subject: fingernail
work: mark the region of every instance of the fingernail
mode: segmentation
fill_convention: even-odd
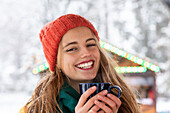
[[[94,112],[91,108],[90,113],[97,113],[95,112]]]
[[[102,99],[103,97],[104,96],[98,95],[98,98]]]
[[[105,90],[104,89],[103,94],[107,94],[107,90]]]
[[[99,104],[99,101],[95,100],[95,104]]]
[[[96,89],[96,86],[93,86],[92,89]]]

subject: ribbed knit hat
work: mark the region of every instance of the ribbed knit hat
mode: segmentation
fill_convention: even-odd
[[[66,14],[68,15],[64,15],[53,21],[45,25],[41,31],[39,35],[43,48],[44,53],[47,61],[49,65],[49,68],[51,72],[55,72],[54,71],[56,60],[57,53],[59,44],[61,39],[66,32],[71,29],[80,26],[84,26],[90,28],[97,38],[99,41],[99,37],[97,32],[93,25],[86,19],[85,18],[78,15],[72,14]]]

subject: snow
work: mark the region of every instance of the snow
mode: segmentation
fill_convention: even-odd
[[[19,92],[17,93],[0,93],[0,107],[1,113],[19,113],[19,111],[23,105],[25,105],[28,100],[32,96],[27,94],[22,92],[23,93],[19,93]]]
[[[46,3],[46,0],[31,0],[27,1],[19,0],[18,1],[12,0],[1,0],[0,9],[1,20],[0,27],[0,66],[1,70],[0,75],[0,109],[2,113],[8,113],[12,111],[14,113],[18,113],[19,109],[25,104],[31,95],[32,94],[27,94],[32,91],[36,85],[39,78],[38,76],[32,74],[32,69],[38,65],[44,63],[45,59],[41,45],[38,36],[39,31],[46,22],[51,20],[66,13],[73,13],[80,14],[88,18],[94,24],[97,29],[102,40],[106,40],[105,37],[105,18],[104,16],[107,10],[108,16],[108,37],[107,41],[117,47],[141,58],[145,58],[145,56],[150,58],[159,65],[162,71],[157,74],[157,86],[159,94],[167,93],[165,94],[169,95],[170,93],[169,83],[170,77],[170,52],[166,52],[170,50],[170,30],[169,13],[167,9],[160,3],[156,0],[148,1],[143,0],[134,2],[130,0],[125,1],[113,0],[107,0],[107,7],[105,7],[105,1],[101,0],[96,0],[92,1],[88,0],[78,0],[63,1],[59,0]],[[157,111],[161,113],[162,112],[170,111],[170,107],[166,107],[170,105],[170,99],[160,98],[159,97],[157,105]],[[14,91],[17,93],[1,93],[6,91]],[[150,55],[147,55],[147,51],[149,51]],[[19,92],[16,91],[23,91]]]
[[[160,113],[170,113],[170,99],[164,98],[158,98],[157,101],[157,112]]]

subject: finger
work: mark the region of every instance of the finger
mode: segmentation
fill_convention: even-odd
[[[96,90],[96,86],[92,86],[94,87],[89,88],[86,92],[82,94],[78,102],[77,107],[82,106],[84,105],[88,97]]]
[[[113,113],[112,109],[110,107],[106,106],[106,104],[97,100],[96,99],[94,103],[104,111],[104,112],[109,113]]]
[[[98,106],[94,105],[90,110],[94,111],[92,112],[97,112],[100,108]]]
[[[97,113],[106,113],[102,110],[101,110]]]
[[[108,106],[114,111],[116,111],[117,110],[117,106],[115,102],[111,99],[105,96],[98,95],[98,99],[100,100]]]
[[[107,94],[108,99],[109,98],[116,103],[116,104],[119,108],[121,104],[121,100],[119,98],[112,94]]]
[[[104,96],[105,95],[107,94],[107,90],[104,90],[100,92],[96,95],[91,98],[86,102],[84,106],[85,108],[89,108],[89,109],[94,105],[94,101],[97,100],[97,96],[100,95]]]
[[[95,110],[94,112],[91,108],[91,111],[90,109],[88,113],[97,113]]]

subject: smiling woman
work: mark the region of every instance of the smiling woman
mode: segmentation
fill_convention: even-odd
[[[99,43],[99,37],[97,32],[93,26],[89,21],[82,17],[78,15],[72,14],[68,14],[60,17],[44,26],[40,34],[40,39],[42,43],[44,53],[48,63],[51,74],[47,74],[40,82],[34,91],[31,98],[27,104],[22,108],[20,112],[35,113],[98,113],[141,113],[140,108],[136,101],[136,98],[132,92],[114,69],[116,65],[114,61],[110,58],[100,46]],[[94,83],[92,82],[99,83],[103,82],[105,83],[109,82],[111,85],[115,85],[119,86],[122,90],[122,94],[120,98],[119,98],[105,90],[100,92],[88,100],[88,97],[94,92],[95,92],[97,87],[91,87],[80,96],[79,91],[79,83]]]

